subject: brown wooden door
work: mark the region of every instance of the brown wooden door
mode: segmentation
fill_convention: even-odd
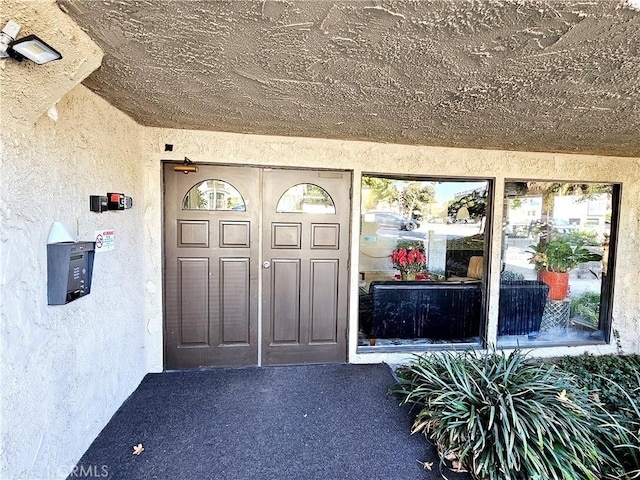
[[[289,364],[345,362],[348,300],[348,281],[350,197],[351,174],[346,172],[271,169],[264,172],[263,215],[263,294],[262,323],[262,360],[264,364]]]
[[[165,164],[165,171],[165,367],[169,369],[190,368],[205,366],[230,366],[253,365],[257,363],[258,242],[259,198],[257,188],[261,171],[251,168],[200,166],[197,173],[184,174],[173,170],[173,164]]]
[[[184,174],[173,170],[174,164],[167,163],[164,168],[165,192],[164,206],[165,292],[165,368],[174,369],[219,366],[344,362],[346,358],[349,199],[350,173],[201,165],[197,173]],[[325,205],[327,196],[334,206],[334,213]]]

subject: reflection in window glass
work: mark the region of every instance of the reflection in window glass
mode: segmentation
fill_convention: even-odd
[[[289,188],[282,196],[279,200],[276,209],[277,213],[306,213],[335,214],[335,206],[333,201],[329,194],[322,188],[316,185],[307,183],[295,185]]]
[[[451,181],[372,176],[362,176],[360,250],[359,345],[373,347],[415,348],[421,345],[448,343],[480,343],[483,319],[484,259],[488,248],[485,241],[487,205],[489,198],[489,182],[485,180]]]
[[[239,192],[230,184],[222,180],[210,179],[202,182],[191,188],[184,197],[182,208],[186,210],[229,210],[246,211],[245,203]]]
[[[499,311],[498,342],[502,346],[586,343],[605,340],[608,321],[604,312],[610,293],[611,272],[607,272],[612,213],[617,195],[617,186],[610,184],[585,184],[542,182],[513,182],[505,184],[503,258],[504,269],[501,275]]]

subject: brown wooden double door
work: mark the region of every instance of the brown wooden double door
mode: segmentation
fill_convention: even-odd
[[[165,369],[178,369],[198,367],[346,362],[346,331],[347,327],[350,196],[351,176],[350,172],[200,165],[198,172],[186,174],[174,171],[172,162],[164,165],[165,196],[164,200],[165,300]]]

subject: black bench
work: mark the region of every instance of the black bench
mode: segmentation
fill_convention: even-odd
[[[498,335],[523,335],[536,336],[539,332],[548,294],[549,288],[545,283],[533,280],[522,280],[520,281],[502,281],[500,285]]]
[[[404,339],[425,338],[443,340],[459,340],[479,336],[480,330],[481,304],[482,292],[480,283],[461,283],[418,281],[373,281],[370,286],[369,292],[370,298],[361,296],[361,303],[365,308],[370,307],[370,332],[366,331],[369,323],[365,317],[361,327],[370,338],[395,338]]]
[[[464,283],[409,281],[373,281],[368,291],[360,289],[360,329],[367,338],[391,338],[406,339],[425,338],[445,340],[459,340],[480,335],[481,287],[480,283]],[[503,281],[500,285],[498,335],[528,335],[534,338],[539,332],[544,311],[549,287],[542,282],[533,280]]]

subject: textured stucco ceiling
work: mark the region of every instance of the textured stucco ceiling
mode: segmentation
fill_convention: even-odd
[[[105,50],[103,64],[83,83],[143,125],[174,128],[345,139],[412,144],[640,156],[640,13],[637,0],[586,1],[498,0],[278,1],[134,0],[130,1],[59,0],[60,6]]]

